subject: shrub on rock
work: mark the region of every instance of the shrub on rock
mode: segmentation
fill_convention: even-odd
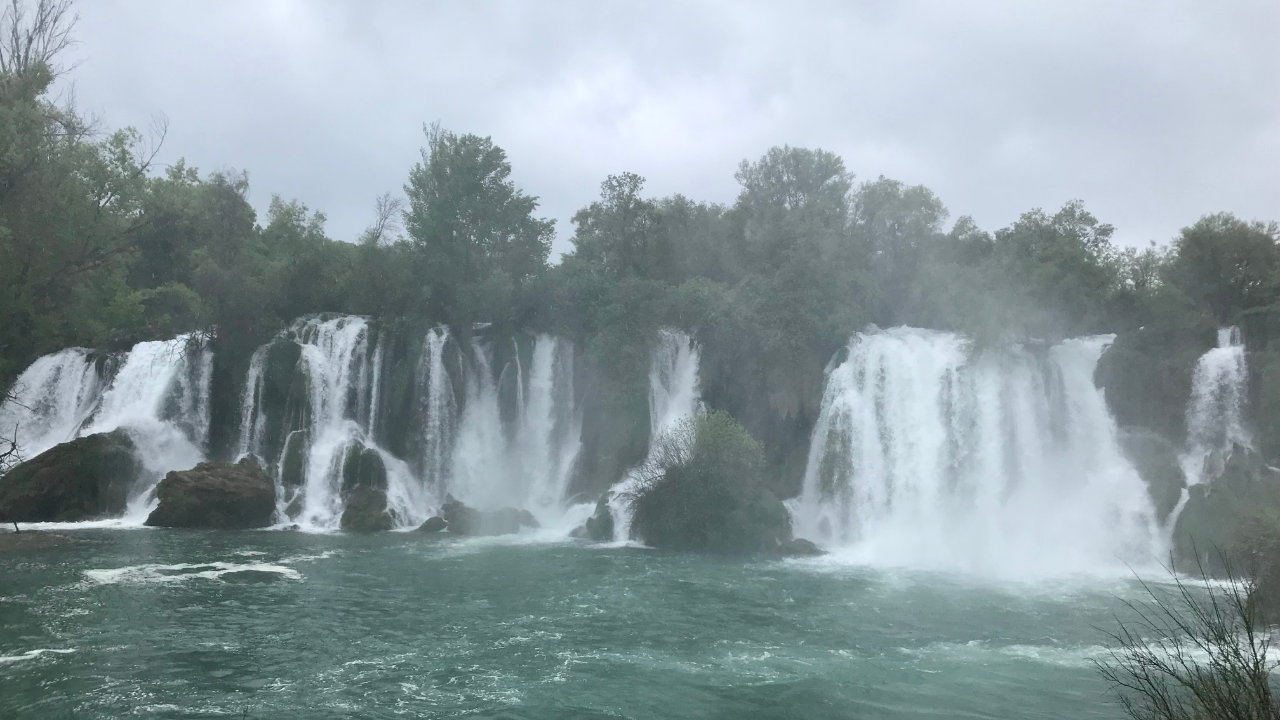
[[[739,553],[809,554],[810,545],[793,543],[789,514],[782,502],[763,485],[764,454],[761,444],[727,413],[717,411],[694,417],[667,434],[654,439],[654,448],[649,460],[640,470],[636,487],[625,496],[633,512],[631,535],[651,546],[665,549]]]

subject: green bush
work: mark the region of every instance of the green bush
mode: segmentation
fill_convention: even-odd
[[[698,550],[718,552],[756,552],[772,550],[790,539],[789,515],[780,501],[763,487],[764,452],[761,444],[727,413],[719,411],[698,415],[681,423],[672,431],[656,438],[649,460],[641,467],[636,487],[625,497],[633,512],[631,534],[654,547],[678,550]]]

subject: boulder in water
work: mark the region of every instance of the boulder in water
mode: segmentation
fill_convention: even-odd
[[[541,526],[529,511],[508,507],[493,511],[482,511],[465,505],[449,494],[441,508],[441,515],[446,522],[450,532],[459,535],[482,536],[513,534],[524,528],[537,528]]]
[[[22,522],[73,522],[123,514],[130,490],[143,471],[133,441],[122,428],[111,432],[91,435],[60,444],[15,467],[0,479],[0,520]]]
[[[276,499],[274,483],[253,457],[246,457],[236,464],[209,462],[201,463],[191,470],[170,472],[160,483],[156,492],[160,504],[145,521],[148,526],[171,527],[234,529],[260,528],[271,525]]]
[[[614,521],[609,502],[612,496],[612,492],[606,492],[598,501],[593,515],[582,525],[571,533],[571,537],[582,538],[598,542],[606,542],[614,540]]]
[[[347,450],[344,460],[342,476],[342,487],[344,492],[348,492],[358,486],[364,486],[385,491],[387,484],[387,471],[382,457],[376,450],[356,443]]]
[[[443,517],[437,516],[433,516],[427,520],[420,526],[417,529],[418,532],[431,533],[437,533],[446,529],[448,524]]]
[[[792,538],[792,539],[781,542],[776,551],[780,555],[792,557],[815,556],[823,555],[827,553],[811,541],[801,538]]]
[[[385,491],[366,485],[358,485],[347,494],[345,507],[340,522],[341,529],[352,532],[380,532],[392,529],[393,524],[392,519],[387,512],[387,500]]]

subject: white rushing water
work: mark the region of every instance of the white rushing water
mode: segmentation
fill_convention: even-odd
[[[0,426],[17,428],[22,457],[29,459],[58,444],[82,436],[124,428],[133,439],[145,471],[134,490],[126,520],[140,524],[149,513],[154,485],[169,471],[187,469],[204,460],[209,430],[209,387],[213,357],[204,344],[186,335],[171,340],[140,343],[119,357],[97,359],[87,350],[72,348],[38,359],[16,380],[16,401],[0,406]]]
[[[1162,540],[1145,483],[1120,451],[1102,393],[1093,383],[1093,369],[1111,337],[1076,338],[1039,351],[1018,347],[973,352],[959,336],[948,333],[903,327],[855,335],[848,346],[848,357],[829,371],[820,414],[813,434],[802,494],[791,505],[796,532],[856,561],[1026,577],[1124,569],[1124,563],[1146,564],[1163,556]]]
[[[1229,453],[1236,444],[1251,448],[1251,438],[1245,426],[1244,411],[1247,389],[1247,372],[1245,350],[1238,327],[1219,328],[1217,346],[1200,357],[1194,370],[1191,395],[1186,414],[1187,436],[1187,451],[1179,458],[1188,486],[1211,481],[1221,473]]]
[[[545,333],[532,338],[532,360],[527,372],[519,360],[520,341],[513,338],[513,357],[498,370],[493,367],[494,348],[483,338],[465,343],[469,357],[458,357],[465,395],[459,403],[445,357],[459,348],[446,327],[431,328],[422,339],[422,352],[414,373],[413,428],[422,434],[412,446],[420,449],[420,456],[399,459],[379,443],[380,409],[392,399],[384,397],[383,380],[392,357],[381,341],[370,349],[371,327],[363,317],[340,317],[300,319],[286,334],[302,348],[296,371],[306,380],[306,428],[286,435],[275,457],[266,459],[277,475],[280,520],[318,531],[338,528],[344,508],[342,477],[344,459],[353,448],[370,448],[379,454],[388,473],[387,504],[396,527],[414,527],[436,512],[447,493],[479,509],[513,507],[531,511],[542,524],[556,526],[564,515],[565,495],[580,445],[581,415],[574,396],[572,344]],[[268,345],[254,353],[245,383],[240,433],[240,454],[264,454],[269,420],[262,400]],[[302,482],[296,489],[285,487],[279,470],[294,443],[305,443]],[[503,422],[501,386],[513,384],[514,419]]]
[[[565,494],[580,446],[581,414],[574,397],[572,344],[559,338],[544,334],[535,337],[527,382],[518,349],[494,381],[490,347],[477,341],[470,344],[476,372],[468,373],[466,404],[457,425],[451,475],[446,485],[460,501],[486,510],[507,506],[530,510],[542,525],[558,525],[564,514]],[[500,390],[504,377],[514,386],[515,422],[503,423]],[[428,452],[444,433],[444,422],[437,422],[428,414]],[[442,397],[439,405],[447,409],[448,401]]]
[[[697,345],[687,333],[672,329],[662,329],[651,355],[649,379],[650,453],[654,439],[674,429],[687,419],[692,417],[702,409],[699,373],[700,355]],[[634,469],[613,488],[613,494],[608,503],[614,520],[614,539],[618,542],[630,540],[631,510],[624,496],[634,487],[636,480]]]

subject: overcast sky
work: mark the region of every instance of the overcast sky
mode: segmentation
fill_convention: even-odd
[[[350,241],[370,222],[376,195],[401,189],[423,142],[422,123],[439,120],[447,129],[490,136],[508,152],[518,186],[541,199],[543,214],[557,220],[556,254],[569,248],[570,216],[597,196],[605,175],[630,170],[648,178],[647,192],[729,203],[736,197],[735,166],[777,144],[819,147],[839,153],[861,181],[883,175],[932,188],[956,217],[967,214],[992,231],[1033,207],[1053,208],[1078,197],[1127,244],[1165,241],[1205,212],[1228,210],[1250,219],[1280,219],[1280,2],[1176,1],[773,2],[489,2],[485,3],[87,0],[79,3],[79,65],[72,75],[79,104],[111,126],[147,126],[154,115],[167,116],[170,131],[160,161],[182,158],[204,170],[247,169],[260,218],[274,192],[327,213],[329,236]]]

